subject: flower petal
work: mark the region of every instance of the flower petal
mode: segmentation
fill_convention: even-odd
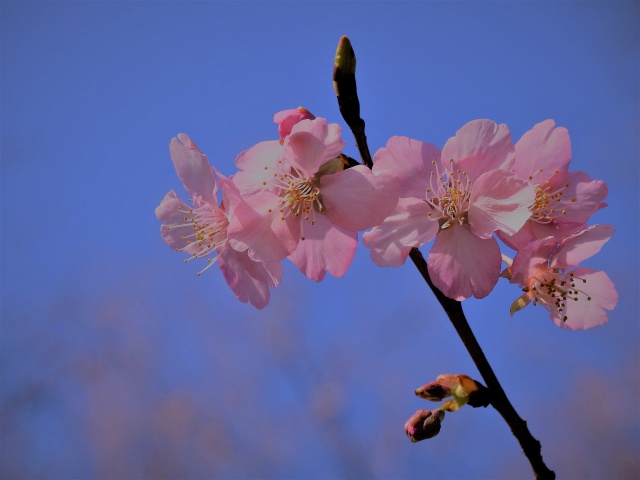
[[[389,175],[382,173],[376,175],[366,167],[361,165],[329,175],[321,176],[320,181],[320,192],[327,216],[331,222],[347,230],[358,231],[370,228],[382,222],[394,209],[398,200],[396,189],[397,181]]]
[[[557,175],[557,180],[552,178],[552,190],[562,188],[566,186],[562,192],[561,199],[556,207],[556,211],[565,211],[566,213],[561,216],[556,216],[557,222],[570,223],[579,223],[586,224],[591,216],[597,211],[605,207],[608,204],[602,202],[606,197],[608,193],[608,189],[605,183],[599,180],[593,180],[585,173],[579,171]]]
[[[514,258],[510,269],[511,277],[510,282],[524,285],[530,277],[534,275],[540,265],[547,266],[549,257],[553,254],[557,247],[557,240],[552,237],[538,240],[522,247]]]
[[[456,132],[456,135],[447,141],[442,151],[441,162],[446,168],[450,168],[452,159],[456,168],[466,172],[471,180],[477,179],[482,173],[496,169],[508,169],[513,162],[513,153],[515,149],[508,128],[505,124],[497,125],[494,121],[481,119],[469,122]]]
[[[373,172],[388,172],[399,180],[398,190],[400,197],[408,197],[425,198],[425,189],[429,186],[430,174],[436,170],[433,162],[440,162],[441,150],[431,144],[400,136],[394,136],[389,139],[386,146],[375,152]]]
[[[412,247],[419,247],[431,241],[436,235],[439,229],[439,222],[429,220],[428,215],[431,209],[423,200],[411,198],[401,198],[398,202],[396,209],[382,223],[363,235],[362,240],[364,246],[371,249],[370,255],[373,262],[378,266],[395,267],[402,265],[405,261]]]
[[[247,250],[250,258],[257,261],[279,261],[289,255],[296,247],[299,240],[300,224],[298,217],[289,216],[284,219],[283,215],[279,210],[281,206],[281,198],[269,192],[263,191],[248,197],[240,204],[234,206],[234,211],[227,229],[228,240],[234,249],[241,251]]]
[[[531,242],[549,237],[556,239],[556,243],[569,236],[583,229],[586,225],[582,223],[559,223],[555,222],[547,223],[538,223],[529,219],[525,224],[516,234],[509,236],[499,231],[496,232],[498,237],[508,246],[513,249],[519,251],[527,246]]]
[[[287,160],[292,167],[299,169],[306,177],[313,177],[324,163],[339,156],[346,143],[340,137],[342,128],[336,124],[327,124],[325,118],[317,118],[313,120],[302,120],[293,127],[290,135],[285,138],[284,147]]]
[[[185,212],[189,211],[191,207],[178,198],[174,191],[169,191],[155,211],[158,220],[162,222],[161,229],[161,234],[162,238],[167,245],[176,251],[183,251],[186,253],[193,254],[201,250],[197,247],[195,242],[188,243],[187,239],[194,233],[194,226],[189,222],[185,221]]]
[[[535,189],[525,181],[505,170],[494,170],[482,174],[474,183],[472,188],[469,211],[469,223],[474,234],[481,238],[490,238],[495,231],[501,231],[507,234],[515,234],[531,216],[529,208],[533,203],[535,198]]]
[[[323,279],[328,270],[334,277],[342,277],[346,272],[354,257],[357,245],[357,233],[343,229],[331,223],[329,219],[321,214],[315,216],[315,222],[312,226],[309,222],[303,222],[303,227],[301,233],[304,237],[289,258],[300,270],[307,277],[318,282]]]
[[[500,273],[501,259],[500,250],[496,240],[492,238],[482,239],[474,235],[468,227],[454,223],[451,228],[439,232],[428,256],[428,270],[434,284],[447,297],[460,300],[473,296],[477,298],[484,298],[489,294],[497,282]]]
[[[303,107],[297,107],[299,108],[284,110],[279,112],[274,115],[274,121],[278,126],[278,130],[280,137],[280,143],[291,133],[293,126],[302,120],[307,119],[315,119],[316,117]]]
[[[611,225],[593,225],[562,241],[557,250],[550,258],[550,266],[553,268],[559,267],[565,269],[576,266],[582,261],[596,254],[615,232]]]
[[[567,170],[571,159],[571,145],[568,130],[563,127],[554,128],[555,124],[554,120],[549,119],[535,125],[532,129],[524,134],[515,146],[515,159],[513,170],[520,178],[527,179],[531,178],[536,183],[540,183],[550,178],[556,170],[562,172]]]
[[[262,309],[268,304],[270,297],[269,286],[264,282],[253,277],[248,271],[243,268],[242,261],[238,257],[246,256],[246,252],[238,252],[227,246],[220,254],[218,261],[220,269],[226,281],[231,289],[239,300],[244,303],[248,302],[258,309]]]
[[[579,292],[577,301],[565,300],[565,309],[561,313],[554,307],[551,313],[551,317],[555,324],[562,328],[570,330],[583,330],[604,324],[607,320],[607,314],[605,310],[611,310],[617,305],[618,295],[614,285],[608,276],[603,271],[595,271],[588,268],[576,268],[573,272]]]
[[[236,259],[242,267],[245,270],[254,278],[263,282],[273,288],[277,287],[280,283],[283,270],[280,262],[260,262],[252,260],[248,255],[247,251],[241,252],[236,251]]]
[[[194,197],[194,204],[199,205],[203,201],[211,205],[217,206],[217,199],[215,194],[216,184],[213,172],[210,164],[206,157],[192,140],[186,134],[182,133],[172,139],[170,143],[170,154],[178,176],[184,185],[186,190]]]
[[[238,187],[240,191],[243,195],[251,195],[259,191],[267,189],[273,189],[273,181],[277,174],[285,171],[284,163],[281,161],[284,156],[284,150],[278,141],[265,141],[257,144],[249,149],[242,152],[236,159],[236,166],[241,170],[233,176],[233,181]]]

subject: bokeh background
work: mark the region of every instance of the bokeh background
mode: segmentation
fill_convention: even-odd
[[[333,57],[340,35],[349,35],[357,54],[359,91],[371,149],[375,151],[393,135],[404,135],[442,145],[466,122],[481,117],[508,124],[515,140],[541,120],[552,118],[571,132],[574,169],[607,182],[609,207],[595,214],[591,223],[613,223],[618,233],[586,266],[606,270],[617,286],[621,299],[606,325],[587,332],[567,332],[555,327],[541,307],[530,307],[509,318],[509,305],[521,292],[502,281],[487,299],[464,302],[470,323],[511,400],[543,447],[543,457],[560,478],[637,478],[640,473],[638,226],[639,152],[639,7],[637,1],[555,2],[1,2],[2,213],[1,304],[0,476],[6,479],[253,478],[531,478],[531,469],[505,423],[493,409],[464,409],[448,416],[437,439],[412,445],[404,435],[403,423],[416,409],[429,407],[412,390],[444,372],[478,375],[460,340],[411,263],[393,270],[375,267],[361,245],[346,277],[313,283],[287,262],[282,285],[272,292],[271,304],[261,312],[236,300],[216,267],[197,278],[198,264],[186,264],[161,241],[154,209],[170,188],[184,194],[167,152],[170,138],[186,131],[225,175],[233,174],[236,154],[258,142],[276,138],[273,113],[300,105],[343,126],[348,155],[358,156],[352,138],[340,118],[331,83]]]

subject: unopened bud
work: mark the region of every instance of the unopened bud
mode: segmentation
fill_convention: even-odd
[[[431,401],[440,401],[447,397],[451,395],[451,390],[448,388],[437,382],[430,382],[415,390],[415,394],[421,398]]]
[[[341,95],[340,86],[340,80],[348,77],[355,76],[356,66],[356,57],[350,41],[348,37],[342,36],[339,41],[334,60],[334,88],[336,95]]]
[[[334,63],[333,80],[334,90],[337,96],[340,111],[344,119],[351,129],[358,128],[363,128],[363,121],[360,117],[360,107],[357,90],[355,74],[356,68],[356,57],[350,41],[347,36],[342,36],[337,47]]]
[[[435,382],[431,382],[415,390],[416,395],[427,400],[434,401],[440,401],[448,397],[454,397],[445,403],[439,408],[452,412],[457,410],[467,404],[473,407],[477,407],[481,406],[486,407],[490,402],[489,390],[481,384],[465,374],[443,374],[438,376]]]
[[[309,119],[315,119],[316,117],[303,107],[297,107],[299,108],[284,110],[279,112],[274,115],[274,123],[278,124],[278,130],[280,137],[280,143],[282,144],[285,138],[290,134],[293,127],[302,120]]]
[[[423,440],[435,437],[439,432],[441,428],[441,423],[445,415],[444,411],[437,409],[433,411],[427,410],[419,410],[404,424],[405,432],[413,443]]]

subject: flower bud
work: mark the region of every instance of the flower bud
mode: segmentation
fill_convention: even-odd
[[[335,56],[334,65],[334,88],[336,95],[340,96],[342,94],[340,80],[349,77],[355,76],[356,66],[356,57],[350,41],[348,37],[342,36],[339,41]]]
[[[444,411],[437,409],[433,411],[422,409],[424,410],[418,410],[404,425],[405,431],[407,435],[413,443],[434,437],[438,434],[441,428],[441,423],[445,415]]]
[[[278,124],[278,132],[280,136],[280,143],[282,144],[285,138],[290,134],[293,127],[302,120],[309,119],[314,120],[316,117],[303,107],[297,107],[299,108],[284,110],[279,112],[274,115],[274,123]]]
[[[360,116],[360,105],[357,93],[357,88],[355,75],[356,67],[356,57],[350,41],[347,36],[342,36],[337,47],[334,63],[333,80],[334,90],[337,96],[340,111],[344,119],[351,129],[358,128],[363,128],[364,123]]]
[[[421,398],[431,401],[440,401],[447,397],[451,395],[451,390],[445,386],[437,382],[430,382],[415,390],[415,394]]]

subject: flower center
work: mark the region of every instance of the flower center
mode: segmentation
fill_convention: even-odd
[[[278,196],[281,197],[280,204],[278,210],[282,222],[291,215],[298,217],[302,220],[310,222],[311,226],[315,224],[316,213],[323,213],[325,209],[323,205],[319,185],[319,180],[320,172],[313,177],[307,177],[298,169],[291,166],[287,172],[279,171],[273,174],[273,177],[269,184],[278,189]],[[301,221],[301,240],[305,240],[304,233],[305,223]],[[281,159],[277,162],[283,164],[285,160]],[[266,180],[262,185],[267,185]],[[267,211],[271,212],[271,208]]]
[[[552,269],[543,267],[538,269],[535,275],[530,278],[523,290],[533,294],[533,305],[539,304],[549,311],[556,310],[562,315],[562,319],[565,323],[568,319],[566,312],[567,302],[590,301],[591,299],[588,293],[581,289],[588,281],[582,278],[577,277],[571,272],[564,272],[558,268]]]
[[[536,196],[533,205],[529,208],[532,212],[530,219],[535,222],[542,224],[549,224],[555,222],[557,218],[567,213],[566,209],[562,207],[563,197],[563,193],[569,186],[568,182],[560,186],[552,186],[549,179],[541,183],[535,185]],[[576,198],[572,198],[570,202],[575,202]],[[559,170],[555,170],[554,175],[558,174]],[[530,175],[529,180],[534,179]],[[543,172],[541,168],[538,172]]]
[[[428,218],[439,222],[441,231],[450,228],[455,221],[460,224],[468,223],[468,212],[472,182],[465,171],[447,169],[441,174],[437,164],[434,160],[432,163],[436,166],[436,171],[430,173],[430,182],[429,186],[426,190],[426,203],[433,209],[428,214]],[[453,164],[453,159],[449,161]]]
[[[217,209],[213,210],[207,206],[203,206],[196,208],[191,208],[187,211],[178,206],[178,210],[185,213],[183,219],[185,223],[181,225],[177,225],[174,227],[185,227],[192,226],[193,232],[188,235],[182,235],[179,237],[186,240],[186,245],[176,251],[186,251],[192,254],[190,258],[184,260],[185,263],[195,258],[201,258],[209,255],[220,249],[225,244],[227,237],[227,227],[229,223],[227,216],[222,211]],[[197,273],[198,277],[205,270],[215,263],[219,256],[219,254],[212,258],[207,259],[208,264],[204,269]]]

